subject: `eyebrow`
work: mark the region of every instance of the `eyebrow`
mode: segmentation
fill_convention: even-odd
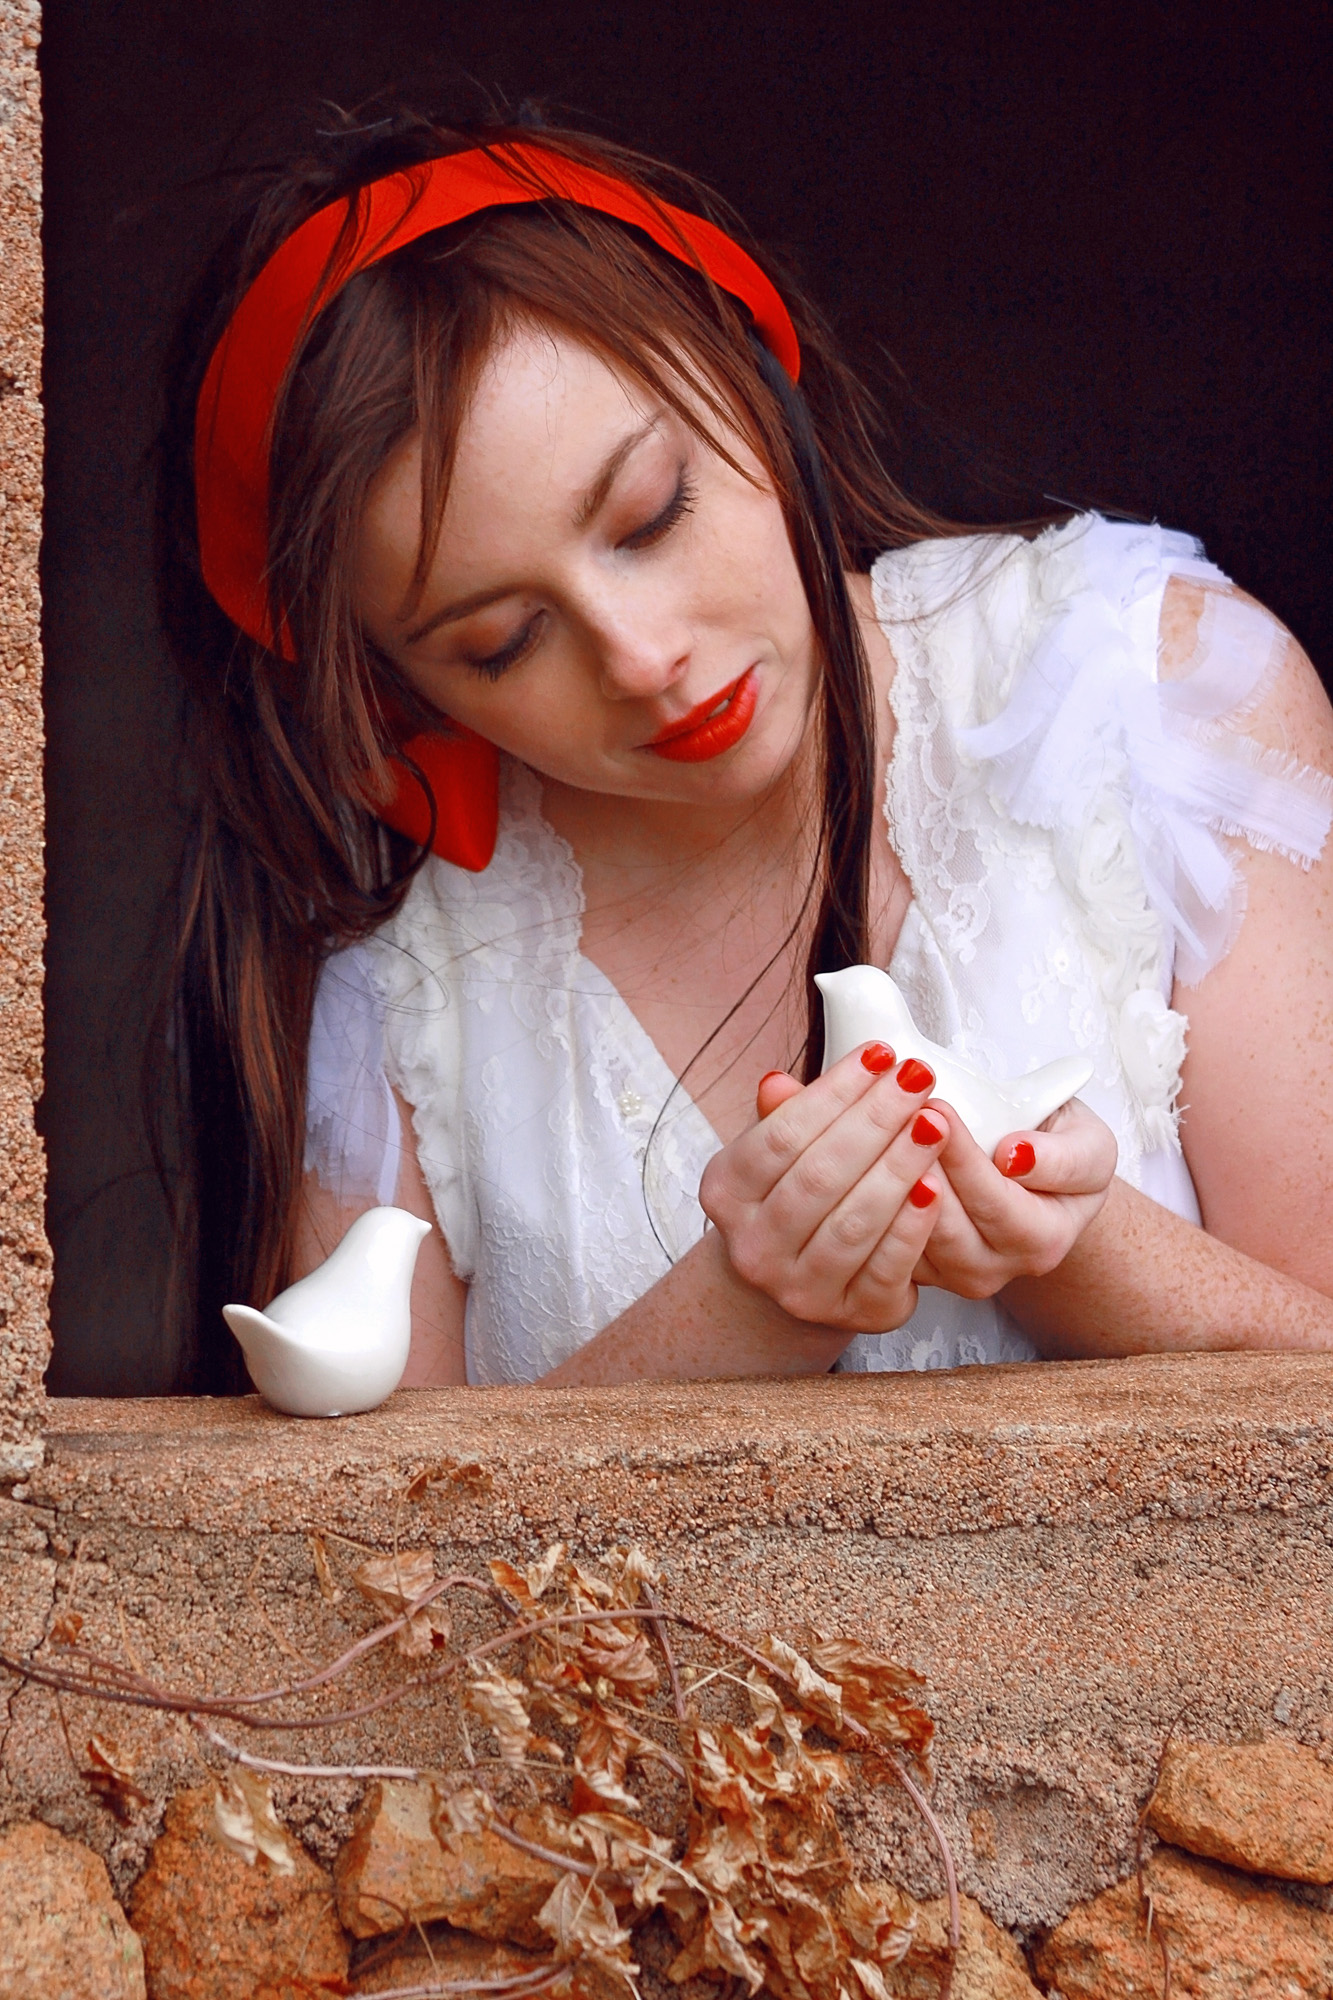
[[[612,449],[575,509],[574,525],[581,529],[587,526],[604,504],[615,481],[627,460],[643,441],[658,427],[661,415],[657,412],[628,434]],[[503,586],[495,589],[480,591],[446,605],[433,613],[405,636],[403,643],[408,646],[416,644],[447,623],[455,622],[510,595],[513,586]]]

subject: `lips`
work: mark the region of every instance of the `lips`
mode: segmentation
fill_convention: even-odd
[[[642,747],[665,759],[680,762],[703,762],[719,756],[739,742],[747,731],[755,713],[758,691],[758,678],[752,667],[731,686],[709,697]]]

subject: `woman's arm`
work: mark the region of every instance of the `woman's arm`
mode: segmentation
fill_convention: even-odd
[[[944,1188],[933,1168],[949,1136],[948,1120],[920,1115],[935,1079],[921,1066],[894,1065],[891,1053],[873,1044],[864,1063],[854,1052],[806,1090],[792,1078],[769,1077],[760,1087],[760,1122],[716,1156],[705,1175],[702,1203],[717,1226],[657,1284],[544,1380],[547,1384],[594,1384],[633,1380],[795,1375],[827,1371],[856,1332],[896,1327],[916,1305],[915,1276]],[[1103,1196],[1114,1162],[1114,1143],[1099,1122],[1086,1112],[1070,1133],[1045,1136],[1043,1165],[1081,1192],[1044,1199],[1001,1182],[1018,1216],[1005,1256],[1004,1277],[1019,1269],[1050,1268]],[[467,1289],[454,1274],[437,1227],[421,1246],[413,1287],[413,1343],[405,1386],[442,1386],[466,1380],[463,1332]],[[368,1202],[342,1204],[309,1175],[298,1225],[297,1277],[323,1261]],[[399,1101],[402,1161],[395,1199],[426,1220],[435,1221],[406,1106]]]
[[[759,1123],[709,1162],[700,1199],[715,1228],[673,1271],[545,1381],[591,1383],[635,1379],[808,1374],[827,1371],[856,1333],[885,1331],[903,1324],[914,1310],[940,1212],[953,1198],[937,1163],[960,1144],[948,1115],[926,1102],[935,1080],[921,1064],[894,1065],[891,1052],[872,1043],[864,1058],[854,1051],[809,1087],[777,1072],[761,1081],[758,1096]],[[1037,1136],[1039,1194],[1005,1179],[962,1133],[988,1178],[986,1193],[996,1225],[984,1247],[967,1219],[954,1257],[958,1288],[989,1296],[1017,1270],[1047,1270],[1060,1261],[1105,1197],[1115,1163],[1115,1141],[1101,1121],[1081,1107],[1072,1107],[1055,1130]]]
[[[1328,850],[1308,872],[1281,856],[1236,847],[1249,901],[1234,948],[1196,988],[1177,988],[1172,1003],[1191,1023],[1184,1071],[1182,1143],[1200,1200],[1204,1231],[1192,1228],[1122,1183],[1062,1265],[1044,1279],[1021,1279],[1007,1288],[1004,1299],[1044,1351],[1054,1355],[1130,1353],[1171,1349],[1333,1349],[1333,859]],[[1333,773],[1333,711],[1308,659],[1292,640],[1271,695],[1245,732],[1302,764]],[[1176,670],[1191,655],[1203,590],[1173,582],[1163,614],[1164,672]]]
[[[551,1385],[614,1383],[639,1379],[704,1379],[720,1376],[777,1376],[828,1371],[851,1337],[850,1330],[820,1328],[792,1318],[765,1295],[737,1279],[716,1232],[711,1232],[625,1313],[542,1380]],[[420,1165],[408,1107],[398,1098],[402,1160],[395,1196],[396,1204],[436,1225],[420,1247],[412,1288],[412,1343],[404,1387],[447,1386],[466,1383],[464,1324],[468,1289],[453,1270]],[[304,1180],[292,1280],[306,1275],[331,1253],[356,1218],[374,1204],[370,1198],[351,1204],[339,1202],[311,1173]]]
[[[784,1377],[828,1372],[853,1336],[850,1329],[834,1329],[794,1319],[765,1294],[739,1280],[732,1268],[718,1231],[712,1230],[630,1308],[542,1380],[544,1385],[596,1385],[638,1380],[696,1380],[729,1377]]]

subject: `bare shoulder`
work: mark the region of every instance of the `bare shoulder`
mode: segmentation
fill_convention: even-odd
[[[1210,626],[1215,631],[1224,623],[1226,606],[1243,607],[1254,616],[1248,622],[1249,643],[1267,650],[1272,669],[1261,683],[1261,698],[1244,719],[1244,732],[1264,747],[1279,750],[1305,765],[1333,774],[1333,705],[1308,655],[1287,628],[1257,600],[1241,589],[1172,577],[1164,594],[1160,627],[1159,669],[1163,680],[1181,680],[1207,663]]]
[[[1333,1297],[1333,1240],[1326,1226],[1333,1195],[1333,863],[1328,847],[1307,866],[1297,866],[1275,845],[1237,840],[1230,844],[1245,884],[1244,917],[1231,948],[1195,987],[1177,986],[1172,1005],[1189,1019],[1189,1046],[1183,1069],[1182,1140],[1207,1231],[1246,1255]],[[1333,709],[1310,661],[1291,633],[1244,592],[1173,578],[1164,596],[1161,630],[1161,674],[1179,680],[1213,666],[1225,683],[1252,687],[1247,706],[1224,722],[1278,757],[1277,774],[1304,773],[1302,788],[1311,793],[1310,772],[1333,776]]]

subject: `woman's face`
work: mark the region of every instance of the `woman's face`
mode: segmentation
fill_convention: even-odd
[[[580,790],[680,803],[739,803],[757,798],[788,768],[805,735],[818,674],[815,633],[780,506],[751,451],[734,435],[726,443],[755,483],[733,470],[648,390],[617,373],[584,346],[557,333],[521,326],[489,356],[461,431],[442,529],[421,598],[408,609],[420,528],[420,440],[405,440],[370,490],[358,552],[358,606],[365,628],[426,700],[549,777]]]

